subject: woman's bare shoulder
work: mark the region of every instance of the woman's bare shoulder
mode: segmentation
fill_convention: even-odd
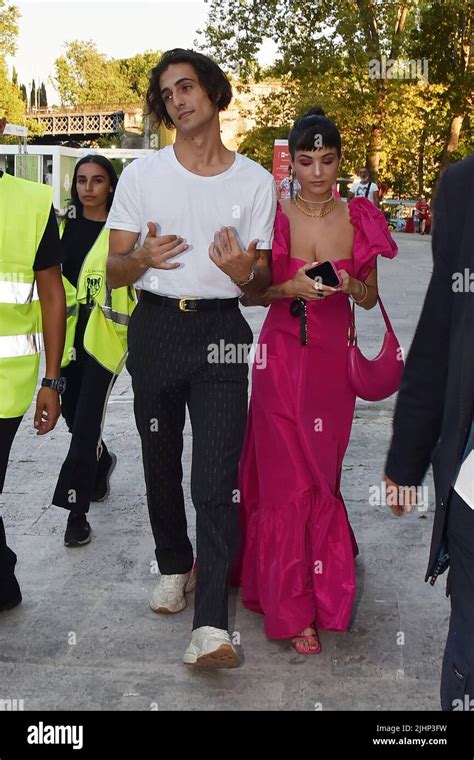
[[[345,217],[348,221],[349,219],[349,203],[340,198],[336,200],[336,207],[341,217]]]

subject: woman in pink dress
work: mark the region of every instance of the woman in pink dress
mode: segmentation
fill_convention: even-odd
[[[289,639],[300,654],[315,654],[321,650],[316,628],[344,632],[348,627],[355,594],[355,557],[358,551],[340,490],[342,464],[350,436],[355,399],[347,374],[347,343],[350,318],[350,296],[361,308],[370,309],[378,302],[376,256],[395,257],[397,250],[382,213],[365,198],[356,198],[349,204],[333,197],[331,188],[336,179],[341,158],[341,139],[335,124],[319,109],[313,109],[296,121],[289,135],[289,148],[294,170],[302,188],[293,200],[282,200],[277,210],[272,258],[273,284],[255,303],[271,305],[259,338],[260,363],[254,363],[249,417],[240,470],[243,540],[239,569],[245,607],[264,614],[267,638]],[[305,272],[323,260],[333,260],[343,284],[334,289],[309,278]],[[291,314],[305,306],[306,317]],[[321,136],[323,147],[314,148],[316,136]]]

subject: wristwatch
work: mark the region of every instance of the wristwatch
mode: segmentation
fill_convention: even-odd
[[[66,377],[61,377],[56,379],[43,378],[41,384],[42,387],[47,387],[52,389],[56,391],[61,395],[65,392],[66,386]]]

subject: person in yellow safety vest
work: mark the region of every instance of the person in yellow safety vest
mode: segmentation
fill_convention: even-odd
[[[60,414],[59,393],[64,389],[64,381],[60,376],[60,366],[65,334],[66,306],[60,266],[62,255],[54,209],[52,205],[53,191],[48,186],[20,179],[0,171],[0,494],[3,489],[10,450],[23,416],[28,410],[36,389],[43,337],[46,356],[45,376],[37,396],[34,424],[38,435],[44,435],[54,428]],[[7,545],[3,521],[0,516],[0,612],[16,607],[22,600],[21,589],[15,576],[16,554]],[[6,119],[0,119],[0,137],[4,132]]]
[[[102,427],[109,393],[126,360],[128,319],[135,304],[134,289],[125,287],[112,291],[106,284],[106,265],[109,243],[109,231],[104,227],[118,180],[114,167],[104,156],[88,154],[76,164],[71,189],[72,201],[60,228],[63,262],[62,271],[67,300],[67,317],[66,338],[62,364],[67,386],[61,400],[61,409],[72,437],[69,451],[61,468],[52,503],[70,511],[63,541],[67,547],[83,546],[91,541],[91,528],[86,516],[91,503],[105,500],[109,493],[109,480],[118,459],[102,441]]]

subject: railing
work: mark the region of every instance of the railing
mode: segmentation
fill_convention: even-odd
[[[44,135],[98,134],[111,133],[117,133],[120,129],[124,120],[124,112],[112,112],[93,113],[65,113],[61,112],[48,114],[46,113],[40,113],[30,114],[30,118],[34,118],[45,127]]]
[[[92,113],[94,114],[102,112],[110,113],[113,112],[131,112],[143,110],[143,104],[137,104],[96,103],[98,104],[92,104],[80,105],[73,107],[58,106],[34,107],[27,109],[27,116],[63,114],[77,114]]]

